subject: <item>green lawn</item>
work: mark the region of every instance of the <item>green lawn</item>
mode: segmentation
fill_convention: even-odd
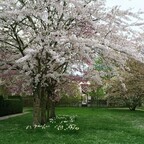
[[[83,108],[57,108],[57,114],[61,115],[65,114],[70,115],[78,115],[78,117],[76,123],[80,128],[79,132],[77,133],[62,133],[51,131],[44,131],[32,132],[25,130],[26,126],[31,124],[32,122],[32,114],[30,113],[20,116],[1,121],[0,122],[0,144],[144,144],[144,112],[142,111],[138,111],[132,112],[128,110],[124,109],[111,109]]]

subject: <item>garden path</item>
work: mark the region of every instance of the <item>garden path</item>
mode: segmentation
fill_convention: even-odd
[[[8,118],[19,116],[29,113],[30,112],[22,112],[24,113],[15,114],[4,116],[0,117],[0,122],[1,120],[10,119]]]

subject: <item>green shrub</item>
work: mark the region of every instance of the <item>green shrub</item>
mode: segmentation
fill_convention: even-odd
[[[60,106],[78,106],[79,104],[80,98],[77,96],[70,96],[64,95],[60,100],[57,105]]]
[[[107,97],[107,103],[108,107],[126,107],[126,105],[122,97],[120,96],[111,96],[113,95]]]
[[[0,112],[1,114],[1,110],[3,106],[3,99],[4,101],[3,96],[0,95]]]
[[[23,106],[26,107],[33,107],[33,96],[29,96],[31,95],[23,97]]]
[[[8,96],[8,99],[17,99],[22,100],[22,97],[18,95],[14,95],[12,96]]]
[[[0,95],[0,102],[4,100],[3,96]]]
[[[18,99],[7,99],[0,102],[0,116],[3,116],[12,114],[21,113],[23,111],[23,107],[22,100]]]

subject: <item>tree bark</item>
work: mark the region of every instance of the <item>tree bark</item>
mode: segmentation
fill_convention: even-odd
[[[57,117],[56,116],[55,109],[55,102],[52,100],[50,100],[50,116],[48,117],[53,118]]]
[[[128,108],[132,111],[135,111],[136,110],[136,106],[131,106]]]
[[[49,121],[50,111],[49,113],[50,109],[50,101],[48,93],[47,95],[47,101],[46,105],[47,111],[47,122],[49,122]]]
[[[40,100],[38,96],[39,95],[34,95],[33,108],[33,125],[39,125],[40,123]]]
[[[39,83],[36,88],[33,89],[33,95],[34,99],[33,104],[33,125],[39,125],[41,121],[40,122],[41,116],[41,112],[40,108],[41,104],[41,98],[40,100],[41,96],[41,88],[40,83]],[[35,88],[35,83],[34,86]]]
[[[41,100],[40,104],[41,108],[41,123],[40,121],[41,125],[42,125],[46,124],[47,120],[46,119],[46,98],[45,89],[43,88],[41,88]]]

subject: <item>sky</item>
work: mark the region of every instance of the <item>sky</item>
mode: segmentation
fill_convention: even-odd
[[[144,0],[106,0],[106,2],[107,6],[112,7],[110,6],[120,5],[122,9],[127,9],[132,8],[134,12],[135,11],[139,11],[138,10],[144,11]]]

